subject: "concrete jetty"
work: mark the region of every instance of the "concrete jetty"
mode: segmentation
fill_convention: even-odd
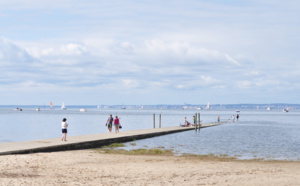
[[[68,136],[66,141],[61,141],[61,138],[46,139],[30,141],[16,142],[0,143],[0,155],[18,154],[22,154],[44,152],[49,152],[70,150],[74,150],[91,148],[95,148],[114,143],[118,143],[127,142],[135,140],[158,136],[168,134],[190,130],[195,130],[195,127],[167,127],[165,128],[158,128],[137,130],[125,131],[120,130],[120,133],[103,133],[86,135],[76,136]],[[215,123],[213,124],[204,124],[199,128],[202,128],[219,125]]]

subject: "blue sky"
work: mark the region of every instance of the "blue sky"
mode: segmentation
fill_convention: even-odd
[[[298,97],[300,89],[300,55],[298,51],[300,47],[300,1],[256,0],[227,1],[213,0],[160,1],[156,0],[115,0],[111,1],[93,0],[50,0],[37,1],[29,0],[0,1],[0,92],[1,98],[0,105],[13,104],[47,104],[51,101],[58,105],[64,101],[67,105],[84,104],[98,105],[105,104],[205,104],[209,101],[213,104],[246,103],[300,103]]]

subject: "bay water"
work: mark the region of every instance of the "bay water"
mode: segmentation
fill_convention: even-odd
[[[241,159],[250,159],[257,158],[281,160],[300,160],[300,110],[293,110],[287,113],[277,110],[240,110],[240,121],[232,122],[229,118],[237,113],[233,110],[137,110],[125,109],[115,110],[91,108],[87,108],[87,112],[79,112],[79,108],[68,108],[67,110],[53,109],[41,109],[41,111],[36,111],[34,107],[28,107],[23,109],[23,111],[16,111],[8,106],[8,108],[2,107],[0,110],[0,143],[36,140],[61,137],[61,120],[66,117],[69,124],[68,131],[68,136],[74,136],[108,132],[105,123],[110,113],[114,116],[119,115],[123,129],[120,131],[153,128],[153,114],[155,114],[156,121],[155,124],[158,128],[158,115],[161,114],[161,121],[162,127],[166,127],[179,126],[180,123],[184,123],[184,117],[187,117],[192,123],[192,116],[196,113],[201,113],[201,122],[205,123],[216,122],[219,115],[223,124],[218,126],[205,128],[198,130],[194,130],[134,141],[134,146],[131,142],[125,143],[124,149],[155,148],[173,149],[178,155],[186,153],[201,155],[205,155],[209,154],[235,156]]]

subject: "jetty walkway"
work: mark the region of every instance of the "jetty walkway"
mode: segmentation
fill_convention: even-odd
[[[74,136],[68,136],[66,141],[61,141],[61,138],[46,139],[30,141],[16,142],[0,143],[0,155],[18,154],[22,154],[44,152],[50,152],[59,151],[74,150],[91,148],[95,148],[114,143],[118,143],[127,142],[135,140],[158,136],[168,134],[190,130],[195,130],[195,127],[167,127],[165,128],[158,128],[137,130],[125,131],[120,130],[120,133],[103,133],[86,135]],[[210,124],[202,124],[201,128],[209,127],[218,125],[220,124],[214,123]]]

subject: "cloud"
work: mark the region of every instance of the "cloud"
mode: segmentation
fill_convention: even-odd
[[[127,88],[125,89],[136,88],[140,86],[140,82],[139,84],[138,80],[134,79],[121,79],[121,80],[123,87]]]
[[[210,50],[200,46],[187,42],[177,42],[179,41],[167,42],[162,40],[156,39],[152,39],[154,40],[149,40],[145,41],[144,45],[141,46],[137,52],[143,56],[147,56],[151,61],[152,64],[158,61],[159,58],[159,63],[162,64],[161,61],[165,61],[168,65],[171,64],[187,64],[185,65],[194,64],[210,64],[210,65],[223,63],[225,64],[229,64],[239,65],[239,63],[232,57],[227,54],[224,54],[218,51],[214,50]]]
[[[115,89],[122,88],[135,90],[143,88],[156,89],[162,89],[195,90],[203,88],[226,88],[228,83],[226,82],[227,76],[231,76],[237,72],[236,76],[240,75],[235,69],[241,68],[241,63],[227,54],[212,50],[207,49],[196,44],[176,41],[172,42],[155,39],[135,43],[127,41],[116,41],[112,39],[96,39],[92,41],[90,40],[81,41],[77,43],[69,43],[44,47],[37,45],[23,49],[15,44],[14,47],[6,47],[9,53],[15,53],[22,51],[30,62],[26,68],[31,70],[34,75],[27,74],[22,70],[15,70],[19,73],[19,77],[12,78],[17,81],[26,76],[26,81],[18,85],[26,87],[47,84],[53,84],[62,86],[81,87],[90,87],[105,86],[110,89]],[[238,81],[237,86],[242,89],[258,86],[268,86],[268,83],[256,82],[246,80],[242,81]],[[245,76],[260,76],[262,72],[255,70],[243,72]]]
[[[176,0],[171,2],[159,1],[148,2],[135,0],[106,2],[93,0],[89,1],[56,1],[10,0],[12,1],[0,1],[1,34],[0,43],[0,60],[1,72],[0,76],[1,90],[5,91],[17,86],[19,90],[32,90],[32,96],[37,92],[42,92],[49,87],[58,95],[61,89],[68,89],[68,93],[86,91],[96,92],[116,97],[120,93],[152,97],[159,97],[162,93],[170,95],[167,99],[179,100],[174,96],[200,97],[199,102],[209,96],[216,98],[225,95],[231,98],[225,100],[233,100],[240,96],[245,98],[264,94],[265,91],[282,92],[293,90],[289,95],[300,90],[299,83],[299,51],[299,34],[300,28],[298,22],[300,3],[296,1],[283,2],[266,0],[260,1],[199,1],[193,0],[184,2]]]
[[[0,38],[0,64],[3,65],[12,65],[17,63],[17,64],[21,65],[27,62],[30,62],[34,60],[24,49],[19,47],[11,41],[5,38],[1,37]]]

